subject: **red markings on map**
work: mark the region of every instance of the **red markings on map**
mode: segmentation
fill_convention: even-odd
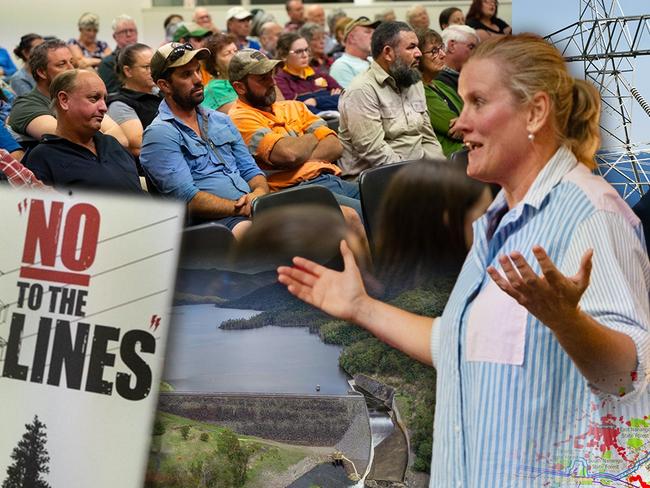
[[[633,482],[637,481],[640,482],[639,488],[650,488],[650,483],[646,483],[641,476],[642,475],[635,475],[627,477],[629,482]]]
[[[17,206],[20,216],[21,214],[22,216],[23,210],[27,211],[28,201],[28,200],[26,197],[23,201],[18,203]]]
[[[577,436],[574,440],[574,447],[577,449],[583,449],[584,447],[597,448],[603,453],[613,448],[619,455],[623,459],[629,462],[625,450],[618,442],[618,437],[620,433],[620,429],[615,425],[616,417],[611,415],[602,416],[600,425],[592,423],[587,433]],[[581,441],[586,440],[586,445]]]
[[[154,330],[154,332],[157,331],[157,330],[160,325],[161,317],[158,316],[154,314],[155,315],[152,315],[150,324],[150,328]]]

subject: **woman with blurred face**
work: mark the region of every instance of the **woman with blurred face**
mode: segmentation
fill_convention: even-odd
[[[358,324],[389,344],[438,369],[430,487],[538,487],[554,485],[575,476],[572,467],[606,459],[626,464],[629,453],[621,446],[604,457],[600,428],[623,433],[633,418],[643,418],[650,409],[650,300],[650,265],[639,220],[609,184],[591,171],[599,144],[600,95],[590,83],[569,76],[562,54],[540,37],[525,35],[496,36],[480,45],[461,71],[459,89],[465,105],[455,126],[469,150],[467,172],[473,178],[503,187],[484,215],[473,223],[473,244],[441,318],[433,319],[411,314],[368,297],[351,252],[341,243],[346,270],[338,273],[304,259],[294,258],[295,267],[279,267],[279,278],[293,294],[335,316]],[[581,478],[601,477],[601,468],[586,466]]]
[[[10,79],[10,86],[17,96],[28,93],[35,88],[36,84],[31,72],[31,68],[29,64],[29,60],[32,49],[44,42],[43,38],[37,34],[30,33],[22,36],[19,44],[14,50],[14,54],[23,61],[23,65],[21,69],[16,71]]]
[[[442,39],[438,33],[433,30],[429,29],[418,33],[419,48],[422,53],[419,65],[427,103],[427,110],[435,133],[442,147],[445,156],[449,156],[453,153],[463,148],[462,135],[454,126],[463,108],[462,101],[456,92],[445,83],[436,78],[444,67],[445,54]]]
[[[129,149],[133,155],[139,156],[142,140],[143,131],[156,117],[161,98],[151,75],[151,60],[153,56],[153,51],[149,46],[137,43],[127,46],[121,50],[117,59],[116,70],[122,84],[121,88],[117,92],[109,94],[108,102],[109,106],[108,110],[109,116],[119,124],[129,141]]]
[[[327,54],[325,49],[326,41],[325,39],[326,35],[324,30],[320,25],[312,23],[307,23],[300,29],[299,33],[307,41],[310,52],[310,56],[309,65],[316,70],[325,73],[329,73],[329,68],[333,62],[333,58]]]
[[[228,80],[228,66],[231,59],[237,51],[236,38],[230,34],[219,34],[209,38],[206,47],[211,51],[211,56],[205,60],[205,69],[214,77],[206,85],[204,91],[204,100],[201,105],[207,108],[227,113],[237,99],[237,94]]]
[[[440,14],[439,19],[439,23],[441,30],[443,30],[450,25],[465,25],[465,17],[463,13],[459,8],[455,7],[450,7],[443,10]]]
[[[473,0],[466,17],[466,24],[476,30],[481,42],[495,35],[505,35],[513,33],[511,27],[504,21],[497,17],[498,5],[498,0]]]
[[[97,39],[97,33],[99,29],[99,18],[96,14],[90,13],[84,13],[78,21],[79,35],[79,39],[70,39],[68,43],[74,59],[75,65],[79,68],[88,68],[86,67],[96,68],[104,57],[112,53],[112,51],[106,42]]]
[[[277,50],[278,58],[284,60],[284,65],[277,73],[275,77],[277,85],[285,99],[289,100],[296,99],[303,101],[315,114],[325,110],[338,110],[338,99],[341,92],[341,87],[330,75],[310,66],[310,48],[306,39],[295,33],[285,33],[278,39]]]

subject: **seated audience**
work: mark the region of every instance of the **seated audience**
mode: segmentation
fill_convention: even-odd
[[[100,64],[101,60],[112,52],[110,48],[106,42],[97,39],[97,33],[99,29],[99,17],[93,13],[84,13],[79,19],[78,23],[79,35],[78,39],[73,38],[68,41],[74,60],[74,64],[79,68],[95,68]]]
[[[170,43],[159,48],[153,56],[151,64],[152,77],[164,95],[157,117],[145,131],[140,159],[141,164],[158,191],[187,203],[190,215],[193,219],[214,220],[227,226],[239,238],[250,224],[251,206],[254,199],[268,192],[267,180],[251,156],[238,130],[225,114],[200,107],[204,97],[200,74],[199,60],[207,58],[211,53],[206,49],[194,49],[184,44]]]
[[[335,163],[341,153],[341,146],[335,132],[328,128],[324,121],[310,112],[303,103],[295,100],[276,101],[273,72],[279,62],[269,60],[257,50],[245,50],[237,53],[231,61],[229,74],[231,82],[239,97],[230,113],[230,117],[240,132],[259,166],[266,171],[271,192],[298,185],[321,185],[331,190],[340,204],[354,209],[361,215],[358,185],[341,180],[338,176],[341,171]]]
[[[180,24],[184,20],[182,16],[178,14],[171,14],[164,19],[163,25],[165,32],[165,42],[169,42],[173,41],[174,35]]]
[[[305,22],[304,13],[304,6],[302,0],[287,0],[285,6],[286,10],[289,20],[285,25],[284,30],[286,32],[295,32],[299,30]]]
[[[461,69],[480,42],[476,31],[470,27],[465,25],[457,25],[453,24],[442,31],[441,35],[444,47],[445,55],[445,66],[438,76],[437,79],[448,85],[457,93],[458,91],[458,81]]]
[[[485,40],[494,35],[506,35],[512,33],[512,28],[504,21],[497,17],[498,9],[498,0],[473,0],[466,17],[466,24],[476,30],[478,36],[481,41]]]
[[[345,175],[356,176],[364,169],[399,161],[443,157],[441,147],[432,128],[426,108],[426,103],[420,74],[417,68],[421,55],[416,34],[410,26],[402,22],[386,22],[379,25],[372,34],[371,47],[373,60],[369,70],[357,76],[343,94],[339,102],[340,120],[339,134],[344,153],[339,162]]]
[[[354,20],[344,15],[339,17],[335,24],[333,31],[336,42],[335,47],[327,54],[335,60],[343,54],[345,47],[344,38],[345,30],[348,24]]]
[[[96,70],[104,82],[109,93],[119,90],[121,83],[116,74],[116,61],[119,50],[131,44],[138,42],[138,31],[134,20],[128,15],[122,14],[115,18],[112,23],[113,37],[116,42],[116,48],[112,53],[104,57]]]
[[[439,19],[439,23],[441,30],[445,29],[450,25],[465,25],[465,18],[463,12],[459,8],[455,7],[450,7],[443,10],[440,14]]]
[[[417,4],[409,8],[406,13],[406,21],[415,31],[427,29],[430,27],[430,21],[428,13],[426,9],[423,5]]]
[[[174,36],[174,42],[189,44],[195,49],[205,48],[208,40],[212,35],[212,32],[205,28],[193,22],[181,22]],[[200,64],[202,83],[204,87],[212,79],[212,75],[207,70],[204,63],[202,61]]]
[[[31,68],[29,62],[32,49],[44,42],[42,37],[37,34],[32,33],[22,36],[19,44],[14,50],[14,54],[23,61],[23,65],[21,69],[17,70],[9,80],[11,88],[17,96],[26,94],[35,88],[35,81],[31,73]]]
[[[328,28],[326,24],[326,18],[325,11],[321,5],[317,4],[310,4],[305,7],[305,15],[306,23],[309,23],[317,25],[322,29],[324,38],[324,54],[328,54],[336,45],[336,41],[333,36],[333,31],[328,32]],[[310,41],[309,35],[305,32],[301,32],[301,35],[305,36]]]
[[[259,38],[261,46],[260,51],[271,59],[276,57],[276,52],[277,42],[282,32],[282,27],[275,22],[267,22],[261,25]]]
[[[326,33],[323,27],[314,23],[308,22],[297,32],[307,41],[310,52],[310,56],[309,65],[317,71],[324,73],[329,73],[329,69],[333,61],[333,58],[327,54],[326,45]]]
[[[35,177],[33,173],[19,162],[13,155],[0,146],[0,181],[6,180],[13,188],[25,188],[44,189],[48,187]]]
[[[204,88],[204,99],[201,105],[205,108],[220,111],[227,114],[237,98],[237,94],[230,83],[228,76],[228,66],[231,59],[238,50],[235,43],[236,39],[231,34],[218,34],[209,39],[206,47],[211,53],[204,63],[206,70],[211,74],[212,78]]]
[[[154,53],[149,46],[137,43],[128,46],[120,51],[117,62],[117,73],[122,82],[121,88],[108,96],[108,115],[121,127],[129,142],[128,150],[135,156],[139,156],[142,143],[143,130],[151,123],[156,116],[162,98],[151,76],[151,59]]]
[[[348,23],[344,33],[344,39],[345,51],[339,58],[335,60],[330,69],[330,74],[339,84],[342,88],[347,88],[354,77],[359,74],[366,71],[370,65],[369,59],[371,51],[371,39],[374,29],[379,25],[379,21],[372,22],[366,17],[359,17],[355,21]]]
[[[375,15],[375,19],[376,21],[385,22],[392,22],[397,20],[397,18],[394,9],[390,8],[386,8],[384,9],[383,9]]]
[[[235,37],[237,48],[242,49],[247,48],[258,49],[261,47],[259,43],[249,37],[251,33],[251,22],[253,17],[252,13],[243,7],[237,6],[229,9],[226,15],[227,32]]]
[[[193,14],[192,21],[196,24],[214,34],[220,33],[219,29],[213,22],[211,15],[206,8],[202,7],[196,7]],[[181,21],[183,20],[181,16]]]
[[[50,85],[55,77],[62,72],[74,69],[72,62],[72,55],[66,43],[57,39],[46,41],[33,50],[30,62],[33,77],[36,81],[36,87],[30,92],[17,98],[13,105],[10,116],[10,128],[21,137],[20,141],[23,146],[31,146],[45,134],[54,134],[57,126],[56,114],[51,107],[50,92]],[[128,146],[128,141],[121,129],[109,116],[102,116],[101,131],[108,135],[114,136],[122,146]]]
[[[133,193],[142,193],[140,182],[132,155],[111,136],[103,134],[100,130],[107,109],[105,101],[107,95],[104,83],[94,71],[72,69],[62,72],[55,77],[50,86],[50,97],[53,101],[57,116],[54,134],[47,134],[36,147],[25,156],[24,163],[43,183],[56,187],[77,187],[118,191]]]
[[[402,167],[392,178],[382,198],[375,241],[375,268],[379,279],[386,288],[386,295],[392,295],[402,290],[418,287],[442,287],[446,278],[449,292],[472,243],[472,223],[485,212],[492,199],[488,185],[470,178],[466,174],[464,164],[442,160],[423,160]]]
[[[306,40],[297,33],[285,33],[279,37],[277,49],[278,58],[284,61],[284,65],[276,74],[276,82],[285,99],[290,100],[296,99],[302,101],[315,113],[327,110],[337,110],[339,95],[341,91],[340,85],[327,74],[315,70],[309,66],[309,55],[310,51]]]
[[[442,40],[439,34],[432,29],[418,32],[419,48],[422,54],[419,67],[422,76],[430,121],[446,157],[454,152],[463,149],[462,134],[453,127],[463,108],[463,103],[458,93],[441,81],[435,79],[444,66],[445,55]]]

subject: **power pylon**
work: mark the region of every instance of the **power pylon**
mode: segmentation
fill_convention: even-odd
[[[650,55],[650,14],[625,16],[618,0],[580,0],[580,13],[578,21],[545,37],[560,50],[568,63],[581,63],[585,79],[592,82],[600,91],[603,104],[601,124],[603,138],[601,149],[597,156],[598,172],[608,180],[632,206],[650,187],[650,134],[644,134],[645,140],[632,140],[632,119],[633,105],[638,104],[641,109],[640,117],[650,117],[650,106],[643,98],[643,91],[649,92],[650,84],[646,83],[641,87],[634,84],[635,66],[638,57]]]

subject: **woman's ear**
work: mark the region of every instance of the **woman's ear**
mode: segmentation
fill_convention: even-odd
[[[541,91],[534,94],[529,104],[529,111],[527,121],[527,128],[528,132],[534,134],[540,131],[540,129],[547,124],[551,113],[551,100],[548,93]]]

